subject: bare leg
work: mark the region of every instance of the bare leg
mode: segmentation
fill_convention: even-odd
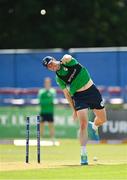
[[[55,134],[54,126],[54,122],[49,122],[48,125],[50,133],[50,138],[51,136],[52,140],[54,140]]]
[[[105,108],[101,109],[95,109],[93,110],[95,114],[94,125],[98,127],[102,125],[103,123],[107,121],[106,113]]]
[[[88,122],[88,116],[87,112],[88,114],[88,109],[85,109],[77,111],[77,115],[80,122],[80,127],[79,134],[80,142],[81,146],[85,146],[87,144],[88,136],[87,130]]]
[[[44,134],[44,127],[45,123],[43,122],[41,122],[40,125],[40,134],[42,138]]]
[[[81,165],[88,165],[88,161],[87,156],[86,146],[88,139],[87,127],[88,125],[88,109],[85,109],[77,111],[77,115],[80,122],[80,131],[79,135],[81,148]]]

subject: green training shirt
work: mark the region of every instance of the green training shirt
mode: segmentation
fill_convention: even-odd
[[[54,111],[54,99],[56,95],[56,90],[53,88],[49,88],[51,89],[47,90],[44,88],[43,88],[39,90],[38,95],[39,102],[40,106],[40,113],[46,114],[51,113],[55,112]]]
[[[77,90],[81,88],[86,84],[87,84],[90,79],[90,76],[86,68],[82,66],[80,71],[77,75],[73,80],[69,86],[69,90],[71,95],[73,95]],[[56,77],[56,81],[59,86],[61,89],[65,89],[67,87],[67,83],[64,83],[66,82],[62,80],[58,75],[62,76],[66,76],[69,72],[67,66],[73,66],[79,63],[78,62],[75,58],[72,58],[71,61],[65,64],[66,66],[66,67],[63,65],[62,64],[60,70],[57,71]]]

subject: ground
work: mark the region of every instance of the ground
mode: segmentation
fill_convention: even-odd
[[[127,144],[88,144],[87,148],[89,160],[89,166],[80,166],[80,148],[78,140],[66,139],[64,140],[60,140],[60,146],[46,147],[41,147],[41,163],[38,165],[36,155],[37,154],[36,147],[30,147],[30,160],[29,164],[25,164],[25,146],[21,147],[12,145],[0,145],[0,179],[56,179],[67,179],[72,180],[80,179],[91,180],[96,179],[107,180],[113,179],[118,180],[122,179],[127,180]],[[94,157],[98,157],[98,161],[94,161]]]

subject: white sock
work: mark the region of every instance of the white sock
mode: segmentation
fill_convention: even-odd
[[[96,131],[98,128],[99,127],[94,124],[96,123],[93,123],[92,126],[92,128]]]
[[[81,155],[82,155],[87,153],[86,148],[86,146],[81,146]]]

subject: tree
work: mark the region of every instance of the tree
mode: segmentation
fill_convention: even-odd
[[[115,46],[127,46],[127,25],[126,21],[127,17],[127,5],[126,0],[79,0],[81,1],[73,0],[70,1],[66,0],[53,0],[55,1],[47,0],[0,0],[0,35],[0,49],[7,48],[58,48],[58,47],[67,49],[71,47],[92,47]],[[41,15],[40,13],[41,9],[46,9],[46,15]]]

